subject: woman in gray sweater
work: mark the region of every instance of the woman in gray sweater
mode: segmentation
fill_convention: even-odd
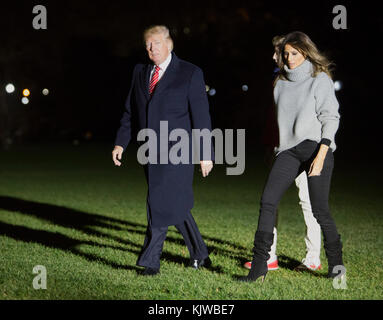
[[[324,238],[324,246],[328,262],[328,276],[332,278],[338,275],[336,266],[343,266],[341,241],[334,221],[330,213],[328,201],[332,172],[334,164],[333,152],[336,150],[335,135],[339,125],[340,116],[338,112],[339,105],[335,95],[334,87],[329,69],[330,63],[318,50],[315,45],[307,35],[301,32],[292,32],[287,35],[281,47],[284,66],[276,79],[274,90],[274,98],[277,109],[277,119],[279,131],[279,146],[275,149],[276,158],[268,178],[262,195],[260,213],[254,242],[252,266],[248,276],[240,278],[241,281],[254,281],[261,277],[263,281],[268,269],[267,264],[269,253],[273,240],[273,230],[275,223],[277,206],[284,193],[304,169],[307,173],[310,198],[313,213],[321,228]]]

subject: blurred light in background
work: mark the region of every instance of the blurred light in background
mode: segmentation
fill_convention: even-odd
[[[49,94],[49,90],[46,88],[45,87],[42,91],[42,94],[46,96],[47,95]]]
[[[206,91],[207,93],[210,89],[211,88],[207,85],[205,85]]]
[[[21,100],[23,104],[28,104],[29,103],[29,99],[27,97],[23,97]]]
[[[5,89],[7,93],[13,93],[15,90],[15,88],[13,84],[10,83],[6,85]]]
[[[84,138],[87,140],[91,140],[93,136],[93,133],[91,131],[87,131],[84,135]]]
[[[26,97],[30,95],[30,91],[28,89],[24,89],[23,91],[23,95]]]
[[[211,89],[210,89],[208,93],[210,96],[214,96],[216,94],[216,90],[213,88]]]
[[[248,86],[246,85],[242,85],[242,91],[246,91],[244,92],[248,91]]]
[[[334,82],[334,87],[335,91],[338,91],[342,89],[342,85],[343,85],[341,81],[337,80]]]

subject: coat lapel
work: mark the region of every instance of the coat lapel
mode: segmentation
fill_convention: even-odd
[[[144,69],[143,67],[140,77],[140,82],[142,90],[144,93],[146,99],[148,100],[150,99],[149,92],[149,79],[151,70],[153,66],[154,65],[149,64],[148,63]]]
[[[154,91],[153,96],[159,94],[170,85],[175,78],[176,76],[176,72],[178,65],[178,59],[176,55],[172,52],[172,58],[170,63],[165,72],[161,78],[158,82]]]

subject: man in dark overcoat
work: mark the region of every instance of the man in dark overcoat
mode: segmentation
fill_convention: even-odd
[[[198,67],[177,57],[173,51],[173,42],[170,36],[168,28],[164,26],[153,26],[144,31],[144,39],[146,48],[151,64],[137,64],[134,69],[131,85],[112,154],[115,165],[120,166],[122,153],[128,145],[132,137],[132,126],[136,124],[139,129],[149,129],[156,133],[158,141],[155,145],[160,146],[164,133],[161,129],[165,123],[169,132],[175,129],[181,129],[186,133],[191,147],[192,143],[192,129],[203,129],[211,131],[211,121],[209,111],[209,107],[202,70]],[[192,188],[194,167],[191,154],[187,156],[188,161],[174,164],[170,161],[163,162],[163,152],[167,153],[178,142],[167,139],[168,150],[158,150],[155,161],[150,161],[144,165],[146,179],[148,184],[147,205],[147,212],[148,224],[144,244],[136,265],[144,267],[143,275],[156,275],[160,269],[160,258],[168,227],[174,225],[182,235],[190,254],[190,265],[196,269],[202,266],[209,266],[211,262],[207,249],[191,212],[193,205],[193,192]],[[199,157],[203,177],[207,177],[213,166],[213,152],[205,153],[201,150]]]

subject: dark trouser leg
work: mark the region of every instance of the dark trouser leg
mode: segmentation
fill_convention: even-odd
[[[324,239],[324,246],[329,265],[329,272],[335,265],[343,265],[342,254],[342,246],[338,232],[334,221],[330,213],[329,204],[329,196],[332,172],[334,165],[334,158],[331,149],[329,149],[326,156],[321,174],[320,176],[313,176],[308,178],[308,182],[310,198],[313,213],[318,222],[321,227]]]
[[[273,230],[276,220],[277,207],[284,193],[293,182],[301,169],[301,161],[296,155],[294,147],[281,153],[276,158],[268,178],[262,195],[260,213],[258,223],[258,227],[254,238],[254,242],[252,266],[248,276],[240,279],[242,281],[255,281],[260,277],[265,276],[268,270],[267,261],[270,257],[269,253],[273,240]]]
[[[181,223],[176,225],[175,226],[180,233],[181,233],[183,237],[190,254],[190,258],[194,260],[195,259],[202,260],[208,257],[208,251],[205,243],[203,240],[193,216],[189,212],[187,219]]]
[[[148,267],[155,269],[160,269],[160,258],[168,229],[168,227],[152,228],[151,220],[150,207],[149,203],[147,203],[147,216],[148,224],[145,238],[142,250],[139,256],[136,264],[139,266]]]
[[[295,156],[294,152],[287,150],[278,155],[274,163],[268,178],[262,195],[260,212],[257,231],[255,235],[253,253],[254,251],[254,259],[261,261],[267,261],[269,258],[269,252],[271,248],[273,236],[272,235],[276,220],[277,207],[284,193],[294,181],[298,173],[301,166],[300,160]]]
[[[283,152],[276,158],[267,180],[262,196],[261,201],[260,214],[258,222],[258,230],[266,232],[273,232],[276,220],[276,213],[278,204],[284,193],[294,181],[301,165],[300,161],[295,156],[293,152],[288,150]]]
[[[162,253],[163,246],[166,236],[168,229],[167,227],[157,228],[152,228],[148,226],[147,232],[142,250],[137,261],[137,266],[149,267],[155,269],[160,269],[160,257]]]

